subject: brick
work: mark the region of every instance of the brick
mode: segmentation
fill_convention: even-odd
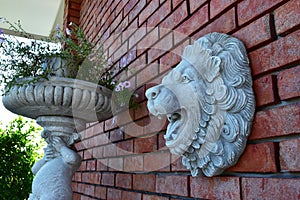
[[[89,149],[96,145],[96,140],[95,142],[94,137],[92,137],[88,139],[83,141],[83,145],[84,145],[86,149]]]
[[[131,189],[132,185],[132,174],[117,174],[116,177],[116,186],[119,187],[130,189]]]
[[[87,164],[86,169],[89,171],[94,171],[96,168],[96,160],[91,160],[87,161]]]
[[[298,20],[300,17],[299,6],[300,8],[300,2],[297,0],[291,0],[285,4],[274,11],[275,24],[276,30],[277,33],[280,34],[287,32],[293,28],[300,24],[299,20]]]
[[[208,7],[206,4],[205,6],[191,16],[191,18],[190,18],[183,23],[177,28],[174,30],[177,32],[185,34],[186,38],[187,37],[192,33],[198,29],[202,26],[207,22],[208,22]],[[183,39],[183,36],[180,37]]]
[[[93,136],[93,127],[90,127],[85,130],[84,138],[81,139],[85,139]]]
[[[119,141],[123,139],[123,132],[121,128],[117,128],[119,129],[116,129],[112,131],[110,131],[109,135],[109,139],[112,143],[113,142]]]
[[[88,172],[84,172],[86,173],[82,173],[82,182],[87,183],[91,182],[90,181],[90,173]]]
[[[128,123],[133,121],[134,117],[134,110],[129,109],[129,110],[124,109],[126,110],[121,112],[119,112],[116,116],[115,114],[116,120],[116,122],[118,126],[119,126],[122,131],[124,131],[124,130],[123,126]]]
[[[80,166],[78,170],[76,171],[86,171],[86,161],[82,161]]]
[[[136,137],[140,136],[144,134],[143,131],[143,124],[139,124],[139,121],[135,121],[135,122],[130,123],[124,126],[125,130],[125,139],[131,138],[132,137]],[[143,120],[139,120],[142,122],[143,122]]]
[[[68,8],[80,11],[81,5],[77,3],[73,2],[71,2],[70,5],[70,7]]]
[[[112,157],[116,156],[117,150],[117,148],[115,144],[109,144],[105,146],[104,145],[103,153],[103,157]]]
[[[175,48],[170,51],[166,54],[160,58],[160,62],[159,73],[163,73],[169,70],[177,65],[181,60],[181,56],[183,53],[184,49],[188,44],[189,46],[189,40],[187,40]],[[178,38],[183,39],[179,36],[178,35],[176,31],[174,34],[174,45],[177,45],[178,42],[182,42],[177,40]]]
[[[118,200],[122,199],[122,192],[123,191],[119,190],[112,188],[107,188],[107,200]]]
[[[187,5],[185,2],[174,11],[172,11],[172,14],[165,19],[160,25],[160,28],[165,29],[163,32],[168,32],[170,31],[181,22],[188,16],[187,9]],[[162,34],[161,32],[161,36],[165,34]]]
[[[216,15],[220,13],[235,2],[238,0],[221,0],[223,1],[217,0],[212,0],[210,3],[210,17],[212,18],[216,16]]]
[[[158,68],[159,66],[157,62],[155,63],[149,64],[145,69],[138,73],[137,76],[137,85],[140,86],[147,82],[153,78],[158,75]]]
[[[135,59],[137,54],[136,47],[135,47],[129,51],[123,56],[121,57],[120,62],[120,67],[121,69],[125,68]]]
[[[153,174],[134,174],[133,177],[133,188],[134,190],[138,190],[150,192],[155,192],[155,190],[156,176]]]
[[[244,0],[238,4],[238,11],[237,9],[238,17],[238,21],[239,25],[241,25],[250,20],[265,12],[266,12],[271,9],[283,0],[267,0],[263,1],[257,0]]]
[[[94,141],[95,139],[95,146],[107,144],[110,142],[109,139],[109,135],[108,133],[104,133],[99,135],[98,135],[92,138]]]
[[[170,153],[168,152],[159,152],[155,153],[150,153],[144,154],[144,171],[148,172],[157,171],[170,171],[170,166],[171,162],[170,157]]]
[[[174,34],[170,33],[165,36],[157,43],[151,48],[148,51],[148,63],[151,63],[159,57],[173,48],[173,35]]]
[[[105,133],[107,131],[113,130],[111,129],[117,128],[116,120],[113,116],[113,118],[111,118],[105,121],[105,127],[104,125],[105,129]]]
[[[83,160],[87,160],[93,158],[93,154],[91,149],[87,150],[84,150],[83,153]]]
[[[117,6],[116,7],[116,11],[115,11],[117,15],[121,10],[125,9],[124,8],[127,4],[129,0],[123,0],[121,1],[116,1],[119,2]]]
[[[123,11],[124,9],[124,16],[126,16],[134,7],[138,2],[139,1],[133,0],[129,0],[125,5]]]
[[[97,172],[98,173],[90,173],[90,178],[89,179],[91,184],[100,184],[101,182],[101,174]]]
[[[85,189],[84,190],[84,194],[91,196],[94,196],[95,190],[95,186],[91,185],[86,185]],[[91,199],[85,198],[89,200]]]
[[[283,37],[265,46],[250,53],[249,56],[250,61],[253,75],[258,75],[263,73],[270,72],[285,66],[294,62],[300,59],[300,50],[299,45],[300,35],[300,31],[297,31],[285,37]]]
[[[95,124],[93,129],[94,135],[101,133],[103,133],[104,125],[104,123],[102,122],[98,123]]]
[[[165,142],[164,135],[165,135],[165,131],[161,132],[158,134],[158,148],[159,150],[163,150],[167,149]]]
[[[299,158],[300,150],[300,139],[293,139],[291,140],[281,141],[279,145],[280,149],[280,162],[281,170],[284,171],[300,171],[300,156]]]
[[[77,151],[81,151],[81,150],[85,149],[85,146],[82,141],[78,141],[80,142],[75,143],[75,147]]]
[[[181,56],[175,53],[172,52],[174,51],[171,51],[169,52],[160,58],[160,67],[159,69],[160,73],[163,72],[170,70],[171,68],[178,64],[181,60]]]
[[[133,153],[133,140],[127,140],[125,141],[124,141],[117,143],[117,156],[129,155]]]
[[[136,95],[132,98],[134,98],[133,100],[138,103],[140,103],[146,100],[145,91],[145,86],[143,86],[145,85],[141,86],[134,91],[134,95]]]
[[[246,48],[250,48],[260,44],[267,41],[271,40],[271,32],[269,23],[270,19],[269,15],[266,15],[262,17],[253,22],[247,26],[241,29],[232,35],[240,39],[245,44]]]
[[[143,128],[144,133],[147,134],[156,133],[161,131],[166,130],[166,129],[168,122],[166,118],[160,119],[159,119],[156,117],[151,115],[147,118],[144,118],[144,124],[145,124]]]
[[[290,179],[268,178],[242,178],[242,199],[299,199],[300,193],[300,188],[299,179]]]
[[[271,137],[288,135],[298,133],[300,132],[300,103],[299,103],[289,105],[262,111],[257,112],[255,116],[252,129],[252,133],[250,135],[250,140],[256,139],[267,138]]]
[[[129,48],[131,48],[145,36],[147,31],[146,28],[142,27],[138,29],[137,28],[136,33],[135,31],[129,39]],[[138,48],[139,50],[139,47]]]
[[[168,197],[158,196],[153,195],[143,194],[143,200],[169,200],[169,198]]]
[[[122,158],[118,157],[120,158],[110,158],[108,159],[108,163],[109,171],[123,171],[123,158],[121,157]]]
[[[134,73],[136,73],[142,69],[144,69],[144,68],[146,65],[146,55],[145,53],[140,55],[139,54],[139,58],[138,56],[132,63],[131,62],[127,69],[130,71],[134,71]],[[137,52],[139,49],[139,47],[137,47]]]
[[[114,186],[114,174],[112,173],[102,173],[101,184],[103,185]]]
[[[195,40],[204,35],[212,32],[216,32],[227,33],[235,29],[236,28],[235,15],[235,10],[236,9],[232,8],[221,16],[206,26],[196,34],[193,37],[192,35],[192,39],[196,39]]]
[[[81,200],[81,195],[76,193],[74,193],[73,196],[73,200]],[[77,189],[76,188],[72,186],[72,191],[76,191]]]
[[[135,120],[145,117],[149,115],[149,112],[147,106],[147,102],[145,101],[141,103],[140,103],[138,107],[138,109],[137,107],[134,111],[135,113],[134,117],[135,116],[134,120]]]
[[[174,154],[172,154],[171,157],[171,171],[174,172],[184,172],[182,171],[190,173],[190,169],[189,171],[182,163],[182,157]]]
[[[126,191],[122,191],[122,200],[130,200],[128,199],[133,200],[141,200],[142,198],[142,194],[135,192]]]
[[[82,180],[82,175],[81,177],[82,173],[78,172],[75,172],[72,180],[77,182],[81,182]]]
[[[138,20],[137,18],[132,22],[130,23],[126,30],[121,33],[122,35],[122,42],[126,41],[138,28]]]
[[[128,26],[129,24],[129,18],[127,15],[124,19],[123,17],[121,23],[117,26],[115,30],[115,34],[123,34],[123,33]],[[123,42],[125,41],[122,37],[122,42]]]
[[[92,149],[93,150],[88,152],[90,153],[91,157],[96,158],[96,159],[103,158],[103,155],[104,147],[103,146],[97,147],[96,147]]]
[[[240,187],[239,178],[237,177],[216,177],[212,178],[202,177],[192,177],[190,180],[190,187],[191,197],[201,198],[208,199],[236,199],[236,200],[240,199]]]
[[[131,21],[139,14],[146,4],[146,0],[139,0],[138,2],[132,10],[130,11],[129,16],[129,21]]]
[[[149,3],[144,10],[140,13],[138,17],[139,19],[139,26],[141,26],[148,18],[159,6],[159,0],[153,0],[149,2]]]
[[[87,184],[78,183],[77,186],[77,191],[81,193],[84,193],[84,189],[86,185]]]
[[[283,71],[278,74],[278,87],[279,95],[281,100],[284,100],[292,98],[299,97],[300,95],[300,75],[299,77],[300,71],[300,65],[293,68],[289,69]]]
[[[134,172],[143,171],[143,156],[139,155],[137,155],[135,156],[125,157],[124,160],[124,171],[127,172]]]
[[[99,186],[95,186],[95,197],[97,198],[104,199],[108,199],[106,198],[107,192],[107,188],[105,187]]]
[[[276,76],[269,75],[258,79],[254,81],[253,85],[256,102],[256,106],[262,106],[276,103],[277,101],[275,94],[277,92],[275,88],[276,84]]]
[[[163,175],[157,175],[156,178],[156,192],[161,193],[171,194],[175,195],[184,196],[188,196],[188,178],[187,176],[169,175],[165,175],[161,174]]]
[[[108,159],[98,159],[97,162],[97,171],[107,171],[108,169],[107,165],[108,167]]]
[[[166,0],[163,5],[160,5],[159,9],[148,18],[147,23],[147,27],[151,27],[153,28],[157,26],[171,11],[171,0]]]
[[[207,1],[205,0],[199,0],[195,1],[189,1],[190,8],[190,12],[192,13],[200,7]]]
[[[127,18],[123,18],[123,16],[121,12],[119,15],[114,17],[113,21],[110,25],[109,27],[111,31],[114,31],[117,27],[122,21],[124,19],[125,19]]]
[[[274,143],[270,142],[266,143],[254,144],[248,144],[244,152],[240,158],[236,165],[228,169],[228,171],[241,172],[256,172],[260,173],[273,172],[277,172],[276,161],[276,151]]]
[[[128,50],[127,46],[128,46],[127,42],[126,42],[122,44],[123,45],[119,47],[113,55],[115,61],[116,60],[117,60],[121,58],[124,54],[128,52]]]
[[[134,140],[134,152],[137,153],[145,153],[152,152],[157,150],[157,135],[153,135],[151,136],[147,136],[135,139]]]
[[[175,8],[183,2],[185,0],[172,0],[173,9],[174,8]]]

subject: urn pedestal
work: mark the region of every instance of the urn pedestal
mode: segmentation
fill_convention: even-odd
[[[29,199],[72,199],[71,180],[74,173],[80,165],[81,158],[71,147],[74,142],[79,139],[78,133],[84,130],[86,123],[105,120],[112,116],[110,102],[112,91],[96,84],[80,80],[58,77],[52,77],[47,80],[31,84],[20,86],[14,86],[2,99],[3,103],[6,108],[14,113],[33,119],[44,128],[41,135],[49,145],[44,149],[45,153],[44,157],[33,166],[32,170],[35,175],[32,186],[32,193]]]

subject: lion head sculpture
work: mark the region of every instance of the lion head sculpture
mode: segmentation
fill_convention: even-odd
[[[185,166],[190,170],[192,175],[196,176],[203,173],[207,176],[212,176],[220,174],[227,168],[235,164],[242,153],[246,145],[247,138],[250,133],[255,107],[255,101],[252,88],[252,78],[246,51],[242,42],[235,38],[225,34],[217,33],[210,33],[199,39],[192,45],[187,46],[184,51],[182,56],[182,60],[170,73],[163,78],[162,83],[147,90],[146,95],[148,99],[148,109],[154,115],[160,117],[166,115],[169,121],[166,133],[164,137],[166,141],[166,145],[173,154],[183,155],[182,161]]]

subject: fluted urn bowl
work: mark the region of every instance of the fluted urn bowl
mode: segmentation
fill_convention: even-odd
[[[81,120],[87,122],[102,121],[112,116],[110,102],[112,91],[99,85],[86,81],[61,77],[52,77],[47,80],[21,86],[15,86],[4,96],[2,100],[5,107],[12,112],[29,118],[36,119],[42,116],[58,116],[69,117]]]

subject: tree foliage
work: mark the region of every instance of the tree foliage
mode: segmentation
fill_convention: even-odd
[[[38,152],[42,143],[36,139],[40,128],[25,120],[20,116],[8,124],[5,129],[0,129],[0,192],[0,199],[5,200],[22,200],[27,199],[31,191],[31,184],[33,179],[33,175],[31,171],[31,168],[38,158],[41,156]]]

